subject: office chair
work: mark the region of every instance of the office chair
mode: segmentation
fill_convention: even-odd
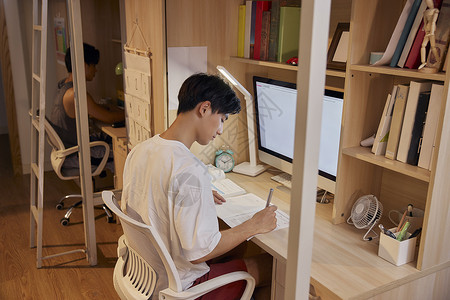
[[[70,155],[78,152],[78,146],[76,146],[66,149],[62,141],[50,123],[46,118],[44,123],[45,127],[45,131],[48,142],[52,148],[51,155],[51,163],[54,170],[58,177],[62,180],[72,180],[79,179],[80,175],[80,171],[79,168],[69,168],[64,166],[65,159]],[[109,154],[110,148],[106,142],[100,141],[94,141],[89,144],[91,148],[97,146],[105,147],[105,154],[98,166],[92,166],[92,177],[99,175],[103,172],[106,165]],[[74,209],[82,204],[81,199],[68,208],[64,217],[60,221],[61,225],[66,226],[69,224],[71,215]],[[57,209],[62,210],[64,207],[64,201],[71,198],[82,198],[82,194],[71,194],[61,198],[56,206]],[[113,222],[113,216],[107,207],[103,205],[103,208],[106,213],[108,222]],[[94,193],[94,202],[101,197],[101,193]],[[101,206],[102,202],[97,200],[96,204]]]
[[[106,205],[120,220],[124,233],[119,239],[118,246],[118,259],[114,271],[113,279],[116,291],[121,299],[150,299],[159,280],[164,280],[167,275],[168,287],[160,291],[159,295],[159,299],[169,300],[178,299],[195,299],[215,289],[235,281],[246,280],[247,284],[243,295],[241,299],[250,299],[252,295],[255,285],[255,281],[253,277],[246,272],[240,271],[229,273],[207,281],[183,291],[180,278],[178,272],[172,259],[161,238],[154,227],[146,225],[131,218],[123,213],[111,191],[103,191],[102,196],[103,200]],[[157,274],[148,258],[151,256],[157,252],[167,274],[161,274]]]

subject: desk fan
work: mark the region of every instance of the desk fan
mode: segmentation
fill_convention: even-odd
[[[363,237],[363,240],[368,241],[372,240],[372,237],[367,237],[368,233],[372,230],[377,238],[378,235],[371,229],[374,227],[381,217],[383,209],[382,205],[374,195],[364,195],[357,200],[354,204],[352,208],[350,217],[346,220],[348,224],[353,224],[356,228],[361,229],[369,228]]]

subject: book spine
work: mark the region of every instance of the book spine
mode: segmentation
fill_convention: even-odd
[[[379,153],[381,149],[380,146],[380,142],[383,138],[382,132],[383,132],[384,125],[386,121],[388,109],[391,98],[391,94],[388,94],[380,121],[377,132],[375,136],[374,142],[372,146],[372,150],[370,151],[376,155],[380,155]]]
[[[263,15],[262,23],[261,38],[260,61],[261,60],[266,61],[268,60],[269,50],[269,45],[270,25],[270,18],[271,12],[269,11],[265,11],[264,10]]]
[[[252,1],[246,1],[245,20],[245,24],[244,43],[244,58],[250,58],[250,43],[251,31],[252,11]]]
[[[238,22],[238,47],[237,56],[240,57],[244,57],[245,34],[245,23],[246,9],[246,5],[240,5],[239,7]]]
[[[401,34],[394,52],[390,65],[392,67],[396,67],[400,58],[402,51],[407,39],[418,10],[422,1],[423,0],[415,0],[411,8],[411,10],[408,16]]]
[[[423,132],[423,136],[421,148],[419,156],[418,165],[420,168],[430,169],[432,154],[435,142],[435,137],[436,137],[439,114],[441,107],[443,91],[443,85],[433,84],[431,90],[430,99]]]
[[[419,155],[420,151],[420,147],[426,114],[428,108],[430,96],[430,92],[424,92],[419,95],[419,97],[412,134],[410,147],[408,152],[407,163],[411,165],[417,165],[418,163]]]
[[[403,122],[404,114],[408,93],[409,87],[405,85],[399,85],[396,97],[392,119],[391,124],[388,143],[387,145],[385,157],[391,159],[396,159],[401,130]]]
[[[255,29],[256,11],[256,7],[257,3],[256,1],[252,1],[251,16],[251,21],[250,40],[249,57],[252,58],[253,58],[254,49],[255,37]]]
[[[267,1],[255,1],[257,2],[256,6],[255,25],[255,33],[254,50],[253,59],[258,60],[260,60],[261,42],[262,20],[263,16],[263,12],[269,10],[271,2]]]
[[[422,92],[431,91],[431,82],[421,82],[411,81],[408,96],[403,123],[402,127],[397,156],[397,160],[406,163],[411,140],[411,136],[414,123],[415,114],[416,112],[419,95]]]
[[[272,0],[271,15],[270,22],[269,45],[269,51],[268,60],[271,61],[276,61],[277,57],[278,47],[279,22],[280,14],[280,4],[279,0]]]
[[[280,15],[279,32],[278,49],[277,62],[285,62],[289,59],[293,57],[298,55],[299,35],[300,15],[301,7],[280,7]]]

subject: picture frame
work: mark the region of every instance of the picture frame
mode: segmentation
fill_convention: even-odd
[[[327,59],[327,69],[344,70],[345,72],[346,67],[346,63],[348,48],[349,29],[350,25],[349,23],[338,23],[328,50]]]

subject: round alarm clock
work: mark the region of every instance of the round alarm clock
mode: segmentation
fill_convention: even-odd
[[[229,149],[220,149],[216,151],[215,164],[216,167],[224,171],[225,172],[229,172],[234,168],[235,162],[233,156],[233,151]]]

